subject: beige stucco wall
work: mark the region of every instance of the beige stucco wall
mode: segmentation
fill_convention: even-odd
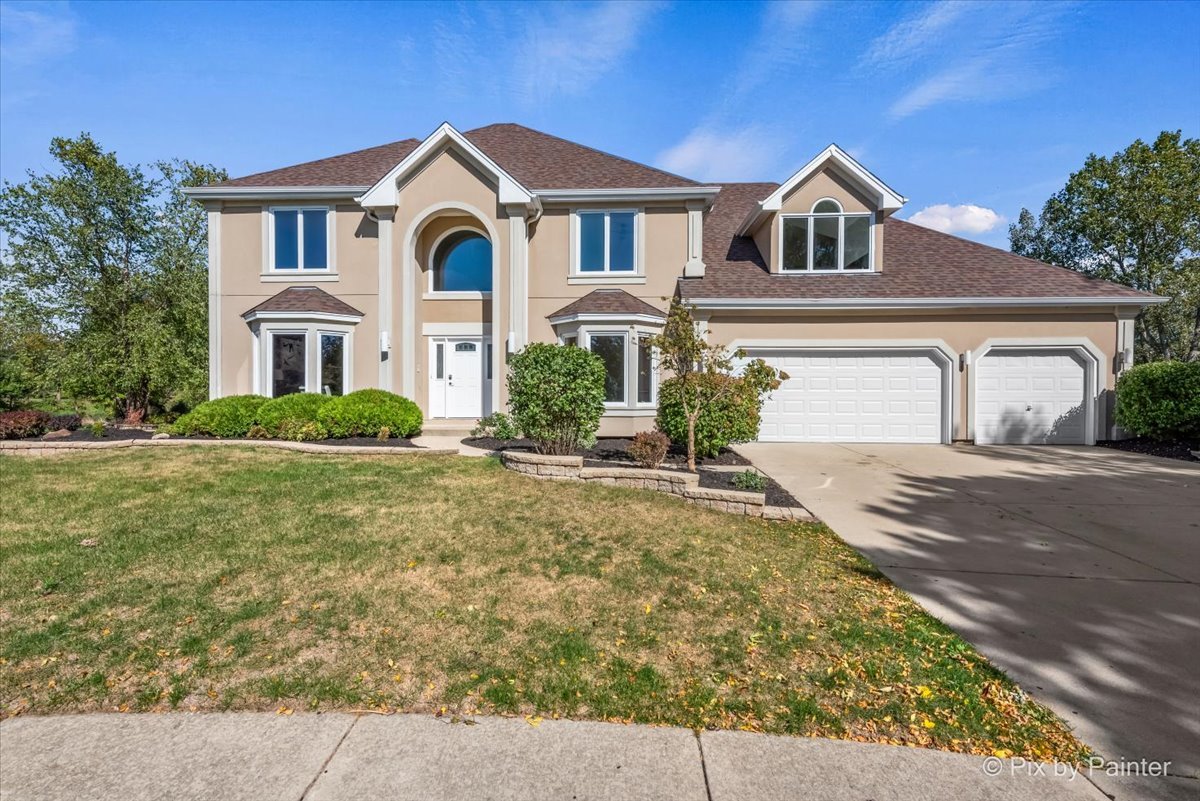
[[[333,209],[334,219],[333,257],[337,273],[331,277],[298,274],[283,281],[265,275],[267,252],[265,240],[267,204],[228,203],[222,208],[220,249],[221,279],[220,325],[222,394],[245,394],[253,391],[252,359],[253,338],[251,328],[242,317],[246,311],[290,286],[316,286],[363,312],[365,318],[355,327],[352,339],[352,375],[355,389],[375,385],[378,372],[378,294],[377,227],[360,208],[352,204],[318,200],[286,205],[327,205]]]
[[[817,201],[827,197],[836,199],[847,213],[876,212],[874,231],[874,271],[883,272],[884,243],[882,220],[885,215],[879,214],[877,204],[836,170],[829,166],[815,173],[785,196],[781,205],[781,214],[809,214]],[[753,231],[752,235],[759,250],[766,260],[772,272],[779,272],[781,268],[779,246],[781,224],[779,214],[775,214]]]
[[[557,341],[554,329],[546,318],[555,311],[599,288],[621,289],[656,307],[665,309],[675,291],[676,279],[681,276],[687,259],[687,212],[683,206],[644,205],[644,225],[643,240],[644,276],[625,280],[609,280],[585,283],[571,280],[571,214],[574,209],[588,206],[548,208],[536,226],[529,245],[529,341]],[[600,208],[614,208],[610,203]]]
[[[856,342],[881,344],[898,340],[945,343],[956,355],[980,349],[988,339],[1011,339],[1033,344],[1058,340],[1088,340],[1103,356],[1099,365],[1099,384],[1103,391],[1113,388],[1113,360],[1117,351],[1118,321],[1114,312],[1032,311],[986,311],[913,313],[809,312],[790,314],[750,313],[746,312],[713,314],[708,323],[710,341],[727,345],[742,345],[767,342],[781,347],[791,342]],[[954,424],[959,439],[968,431],[970,385],[973,380],[973,364],[965,370],[953,369],[957,385]],[[1103,431],[1105,424],[1101,419],[1098,426]]]

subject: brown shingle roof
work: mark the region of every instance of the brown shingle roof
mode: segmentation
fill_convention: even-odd
[[[694,181],[626,159],[516,124],[501,123],[468,131],[463,135],[528,189],[658,188],[697,186]],[[421,144],[419,139],[406,139],[388,144],[229,180],[217,185],[223,187],[337,186],[372,186]]]
[[[607,188],[653,188],[698,186],[695,181],[564,139],[512,123],[499,123],[465,132],[464,136],[478,147],[528,189]]]
[[[277,312],[320,313],[357,316],[362,317],[363,313],[341,300],[316,287],[308,286],[295,286],[287,288],[243,313],[243,318],[257,312]]]
[[[703,278],[681,278],[678,283],[682,298],[815,299],[885,298],[1074,297],[1123,298],[1152,296],[1119,285],[893,218],[884,221],[883,269],[878,273],[819,275],[772,275],[752,238],[735,236],[735,232],[755,204],[776,188],[777,184],[725,184],[704,223],[706,272]]]
[[[649,315],[665,319],[665,313],[660,309],[647,303],[620,289],[607,288],[595,290],[547,316],[550,320],[576,314],[633,315]]]
[[[340,186],[371,186],[417,147],[421,141],[414,139],[407,139],[287,167],[228,180],[216,185],[222,187]]]

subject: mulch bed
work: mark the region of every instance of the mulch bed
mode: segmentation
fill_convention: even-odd
[[[1174,441],[1162,442],[1139,437],[1123,440],[1096,442],[1100,446],[1130,452],[1185,461],[1200,462],[1197,458],[1192,455],[1191,451],[1200,451],[1200,442]]]
[[[575,455],[582,456],[586,462],[598,462],[588,466],[610,466],[616,464],[634,463],[627,450],[633,440],[626,438],[607,437],[599,438],[593,448],[577,451]],[[503,440],[486,437],[470,437],[462,440],[463,444],[473,447],[496,452],[510,450],[533,452],[534,448],[532,441],[525,439]],[[749,461],[730,449],[725,449],[714,458],[697,458],[697,466],[719,465],[750,466]],[[672,445],[663,464],[671,466],[681,466],[686,464],[686,451]]]
[[[738,491],[745,491],[736,486],[733,482],[734,478],[739,473],[731,471],[723,471],[701,470],[699,474],[701,487],[705,488]],[[799,501],[770,477],[763,475],[766,482],[765,491],[766,505],[784,507],[798,507],[803,505]]]
[[[156,431],[137,428],[106,427],[104,436],[97,436],[87,427],[70,432],[67,437],[49,437],[43,436],[23,439],[19,441],[72,442],[97,442],[131,440],[150,440]],[[382,441],[372,437],[353,437],[340,439],[327,439],[309,442],[309,444],[350,447],[420,448],[409,439],[403,438],[390,438]],[[200,441],[211,441],[219,438],[208,436],[187,436],[171,435],[171,440]]]

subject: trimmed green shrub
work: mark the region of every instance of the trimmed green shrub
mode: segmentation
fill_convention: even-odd
[[[25,410],[0,413],[0,439],[18,439],[39,436],[47,431],[51,418],[48,413],[38,410]]]
[[[200,404],[195,409],[179,418],[172,426],[173,433],[180,435],[207,435],[222,438],[242,438],[247,436],[256,419],[258,411],[269,399],[258,395],[240,395],[215,399]]]
[[[410,437],[420,432],[423,422],[422,414],[414,402],[401,396],[378,389],[363,389],[332,399],[319,408],[316,421],[325,428],[329,437],[336,438],[359,437],[377,437],[383,427],[389,429],[393,436]]]
[[[332,396],[315,393],[294,393],[271,399],[258,409],[257,422],[273,437],[280,436],[281,426],[285,423],[311,423],[317,421],[317,413],[325,404],[333,400]]]
[[[511,417],[503,412],[496,412],[481,419],[471,432],[471,437],[486,437],[506,441],[515,439],[520,436],[519,431]]]
[[[600,357],[582,348],[534,342],[511,357],[508,383],[510,412],[516,427],[532,440],[539,453],[565,455],[593,442],[604,410],[605,380],[604,364]]]
[[[660,431],[644,431],[636,434],[627,450],[629,454],[642,468],[655,469],[661,465],[669,449],[670,441],[667,435]]]
[[[316,441],[328,438],[328,432],[324,426],[315,421],[306,421],[291,419],[286,419],[280,425],[276,435],[278,439],[301,442],[306,441]]]
[[[1116,421],[1123,428],[1133,434],[1159,440],[1181,439],[1190,440],[1200,438],[1200,362],[1163,361],[1134,365],[1119,377],[1116,386]]]
[[[714,373],[696,377],[700,393],[712,399],[705,402],[696,423],[695,438],[696,454],[702,457],[714,457],[732,442],[754,441],[758,435],[762,397],[749,386],[732,376]],[[678,379],[670,378],[661,383],[659,389],[659,404],[656,421],[658,428],[668,436],[672,442],[683,445],[687,442],[687,419],[681,399],[681,389]]]

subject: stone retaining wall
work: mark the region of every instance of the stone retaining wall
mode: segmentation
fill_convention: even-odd
[[[791,520],[814,521],[815,517],[803,507],[775,507],[765,505],[765,494],[699,487],[699,475],[682,471],[616,467],[584,467],[582,457],[545,455],[507,450],[500,455],[506,468],[532,477],[551,480],[575,480],[629,488],[652,490],[676,495],[688,502],[702,507],[731,513],[776,520]]]
[[[115,439],[110,441],[0,441],[0,454],[30,457],[39,457],[63,455],[71,453],[133,447],[210,446],[241,446],[262,447],[310,453],[335,454],[357,454],[411,456],[442,455],[453,455],[459,452],[455,449],[439,449],[374,446],[336,446],[299,442],[246,439],[220,439],[208,440],[186,439],[139,439],[119,440]]]

